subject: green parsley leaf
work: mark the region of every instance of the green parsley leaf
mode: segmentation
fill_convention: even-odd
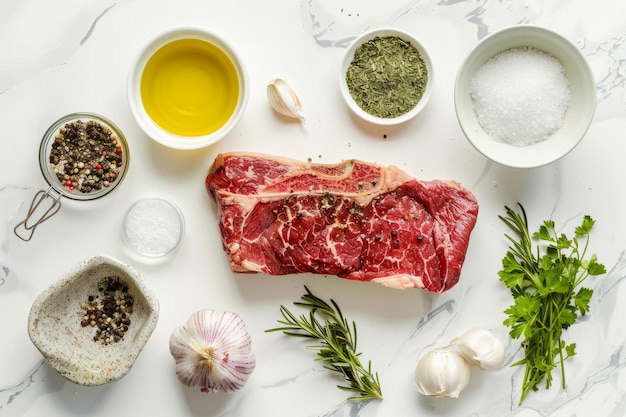
[[[575,351],[576,345],[577,344],[574,343],[570,344],[565,347],[566,353],[568,357],[574,356],[576,353]]]
[[[574,302],[579,311],[580,311],[581,315],[585,315],[589,310],[589,303],[593,293],[593,290],[584,287],[579,289],[579,290],[574,297]]]
[[[520,213],[505,206],[506,216],[498,216],[514,234],[505,236],[510,243],[508,250],[502,261],[502,268],[498,273],[499,279],[510,291],[514,301],[504,312],[506,317],[502,324],[510,328],[509,335],[515,339],[521,339],[521,345],[524,351],[524,358],[516,362],[512,366],[526,366],[519,404],[523,402],[529,392],[538,390],[543,381],[548,389],[552,382],[552,371],[558,366],[561,370],[562,388],[566,387],[564,360],[576,354],[576,343],[565,344],[561,332],[577,322],[578,316],[589,312],[593,290],[580,286],[588,276],[597,276],[606,273],[604,265],[598,263],[596,255],[592,254],[587,258],[588,239],[595,222],[590,216],[585,215],[580,225],[575,228],[575,236],[571,238],[563,233],[557,233],[554,221],[546,220],[534,234],[529,232],[526,213],[522,205],[518,204]]]
[[[580,236],[584,236],[589,234],[590,231],[595,223],[595,222],[589,215],[585,215],[583,219],[583,223],[578,227],[575,230],[576,235]]]

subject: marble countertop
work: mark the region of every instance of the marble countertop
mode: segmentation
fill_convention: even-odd
[[[0,118],[4,156],[0,176],[0,416],[144,415],[237,416],[520,416],[626,415],[624,303],[618,301],[626,291],[626,200],[623,195],[626,118],[624,91],[626,48],[626,5],[619,1],[545,0],[512,1],[402,0],[375,1],[283,0],[222,2],[190,0],[62,0],[51,2],[6,0],[0,3]],[[221,246],[215,208],[204,188],[204,177],[216,154],[229,151],[263,152],[329,164],[353,158],[397,166],[418,179],[453,179],[472,190],[481,207],[472,237],[459,284],[439,296],[420,290],[399,291],[377,285],[308,274],[279,277],[232,274]],[[594,121],[579,147],[558,162],[536,169],[511,169],[489,162],[468,143],[456,121],[453,99],[454,78],[462,60],[481,38],[496,30],[523,22],[544,26],[570,39],[584,53],[595,75],[598,101]],[[509,366],[521,356],[518,342],[508,340],[502,321],[511,296],[496,276],[508,244],[498,215],[519,201],[526,208],[532,228],[550,217],[566,233],[587,213],[596,220],[590,247],[609,272],[585,283],[594,290],[590,312],[566,332],[564,337],[577,343],[578,355],[567,360],[567,389],[554,388],[530,394],[521,407],[518,403],[523,368]],[[160,317],[155,331],[129,373],[116,383],[86,388],[68,381],[51,369],[29,339],[26,325],[30,307],[39,293],[80,260],[103,252],[133,265],[160,300]],[[250,100],[243,119],[223,141],[199,151],[176,151],[160,146],[144,135],[132,117],[125,96],[129,65],[141,46],[157,32],[174,25],[202,25],[228,38],[244,59],[251,79]],[[39,227],[30,243],[19,240],[12,229],[23,217],[35,192],[47,186],[38,166],[38,149],[43,133],[57,118],[76,111],[96,112],[110,118],[127,134],[133,160],[124,182],[107,197],[95,202],[64,202],[60,212]],[[373,127],[355,118],[342,100],[338,86],[338,68],[347,44],[364,30],[389,25],[413,33],[429,51],[435,67],[435,92],[425,111],[412,121],[397,127]],[[168,346],[170,333],[194,311],[203,308],[235,311],[245,319],[258,365],[245,387],[234,394],[205,394],[179,384]],[[346,393],[335,388],[340,381],[324,370],[299,340],[263,331],[276,325],[280,305],[289,306],[303,294],[305,285],[322,298],[333,297],[359,329],[359,349],[380,375],[384,401],[346,402]],[[423,397],[413,388],[413,372],[418,357],[427,349],[448,344],[451,338],[477,326],[493,329],[506,340],[505,366],[494,372],[473,372],[469,386],[457,400]],[[119,233],[124,212],[137,198],[147,194],[162,194],[179,204],[187,224],[185,239],[173,256],[157,263],[138,259],[126,250]],[[266,101],[265,85],[273,77],[286,78],[299,93],[307,123],[303,125],[276,116]]]

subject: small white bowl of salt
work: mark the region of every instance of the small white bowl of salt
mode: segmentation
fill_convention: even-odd
[[[146,196],[133,203],[127,211],[122,224],[122,237],[127,246],[134,252],[145,257],[154,259],[163,257],[175,251],[181,243],[185,230],[185,222],[181,211],[177,205],[164,197],[156,196]]]
[[[531,168],[543,166],[558,160],[575,148],[587,132],[595,110],[596,98],[595,83],[591,69],[579,49],[563,36],[544,28],[532,25],[517,25],[495,32],[482,39],[466,58],[458,71],[454,93],[456,114],[461,128],[472,145],[487,158],[500,164],[516,168]]]

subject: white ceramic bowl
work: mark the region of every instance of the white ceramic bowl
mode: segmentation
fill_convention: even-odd
[[[428,52],[418,40],[407,32],[398,29],[390,28],[380,28],[365,33],[359,36],[351,43],[347,49],[341,64],[340,73],[340,90],[343,97],[349,108],[359,117],[371,123],[379,125],[397,125],[408,121],[413,118],[423,110],[432,95],[433,89],[433,66]],[[346,79],[346,73],[354,58],[355,51],[364,43],[369,41],[377,37],[386,37],[389,36],[397,37],[409,43],[416,48],[424,62],[427,72],[427,80],[426,87],[421,98],[413,109],[399,116],[392,118],[384,118],[375,116],[362,109],[353,98],[350,93]]]
[[[595,109],[596,98],[595,83],[590,67],[579,49],[563,36],[547,29],[531,25],[517,25],[495,32],[482,39],[464,60],[457,74],[454,92],[455,109],[460,126],[470,143],[484,156],[502,165],[517,168],[530,168],[544,166],[560,159],[576,147],[585,134],[592,120]],[[548,53],[557,58],[563,64],[569,83],[570,101],[562,127],[545,140],[527,146],[517,146],[495,140],[486,133],[478,122],[470,93],[470,84],[475,73],[482,65],[497,54],[515,47],[533,47]]]
[[[131,111],[135,119],[143,131],[151,138],[157,142],[170,148],[186,150],[202,148],[216,143],[229,133],[241,119],[247,105],[249,93],[249,81],[247,73],[240,57],[233,47],[221,36],[200,27],[184,26],[166,29],[156,35],[148,41],[131,64],[128,80],[128,99]],[[156,52],[166,45],[185,39],[193,39],[200,40],[214,46],[228,58],[224,62],[231,64],[235,71],[239,90],[236,105],[227,120],[216,130],[203,134],[176,133],[167,130],[155,122],[147,112],[142,99],[141,90],[142,78],[146,65]],[[173,86],[181,79],[202,70],[201,65],[191,63],[189,68],[179,65],[181,61],[177,61],[178,66],[165,82],[169,82]],[[223,84],[212,74],[208,73],[201,76],[203,83]],[[204,59],[204,66],[208,61],[213,67],[219,60],[209,54]],[[189,108],[180,108],[178,114],[187,112]],[[228,82],[231,88],[236,88],[235,83]],[[208,96],[203,100],[211,100]]]
[[[39,295],[32,304],[28,320],[28,331],[30,339],[51,366],[65,378],[78,384],[91,386],[100,385],[115,381],[127,374],[150,337],[157,324],[159,312],[159,302],[154,293],[145,285],[137,272],[129,266],[108,255],[97,255],[83,260],[65,273]],[[82,303],[88,301],[90,295],[102,299],[104,294],[99,290],[102,278],[117,276],[128,288],[127,294],[131,294],[134,300],[128,328],[120,341],[103,344],[94,340],[95,328],[89,325],[82,327],[83,312]]]

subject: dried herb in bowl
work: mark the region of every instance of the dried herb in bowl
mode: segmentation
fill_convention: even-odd
[[[373,116],[384,118],[394,118],[402,115],[412,110],[423,96],[428,80],[428,74],[425,62],[417,49],[408,42],[396,36],[377,36],[361,45],[355,50],[353,59],[346,72],[346,82],[351,96],[362,109]]]

